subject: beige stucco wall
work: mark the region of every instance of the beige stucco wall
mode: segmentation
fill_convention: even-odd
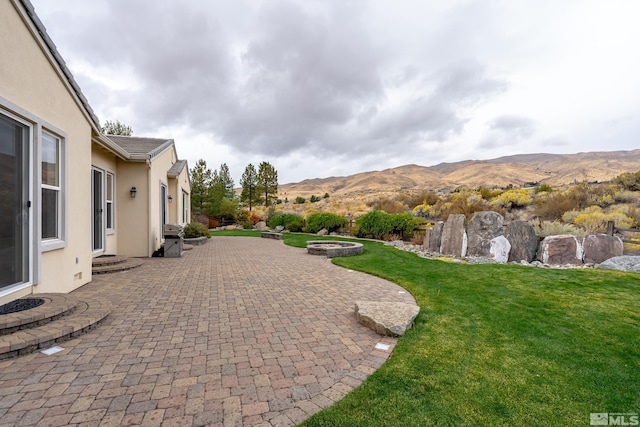
[[[117,254],[133,257],[149,257],[149,239],[148,216],[149,206],[148,175],[149,177],[148,166],[146,162],[131,162],[117,159],[116,182],[116,233],[118,237]],[[131,187],[136,187],[137,191],[135,199],[130,196]]]
[[[186,225],[190,221],[190,217],[183,221],[183,199],[182,195],[184,191],[188,196],[187,201],[188,211],[188,216],[190,216],[190,184],[187,167],[185,167],[178,176],[169,180],[170,184],[170,194],[173,198],[173,203],[170,204],[169,213],[169,223],[174,224]]]
[[[68,292],[90,281],[91,275],[90,173],[91,169],[91,126],[86,117],[26,26],[11,1],[0,1],[0,95],[16,107],[29,113],[40,124],[48,123],[67,135],[67,162],[67,240],[66,247],[35,255],[35,264],[40,266],[38,283],[33,288],[33,292]],[[34,195],[39,194],[39,183],[34,182]],[[39,210],[35,198],[32,212]]]
[[[117,167],[116,156],[103,149],[95,144],[92,144],[92,166],[104,172],[113,174],[116,185],[118,180],[116,171]],[[99,256],[103,254],[118,254],[118,235],[117,230],[110,231],[106,230],[104,250],[100,252],[93,253],[93,256]],[[114,194],[114,217],[116,228],[117,226],[118,216],[117,214],[118,204]]]
[[[149,184],[150,182],[149,216],[150,220],[149,227],[150,231],[149,242],[151,252],[159,248],[164,241],[162,237],[161,222],[161,191],[161,184],[166,185],[169,192],[169,180],[167,174],[168,171],[176,160],[175,148],[172,146],[155,156],[151,161],[150,177]],[[167,213],[169,213],[173,204],[166,203]],[[170,223],[168,216],[167,223]]]

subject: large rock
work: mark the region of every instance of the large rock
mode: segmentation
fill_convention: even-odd
[[[255,224],[255,229],[261,231],[269,230],[269,228],[264,221],[260,221]]]
[[[631,272],[640,272],[640,256],[617,256],[609,259],[600,264],[596,265],[596,268],[600,268],[605,269],[622,271]]]
[[[518,220],[514,220],[507,225],[505,235],[511,246],[508,262],[520,262],[524,260],[528,263],[532,262],[535,258],[539,243],[539,239],[535,232],[534,227],[526,221]]]
[[[317,235],[324,236],[329,234],[328,230],[324,228],[320,230],[317,233]]]
[[[446,255],[458,257],[466,256],[467,242],[467,235],[464,228],[465,220],[465,216],[462,214],[451,214],[448,218],[443,227],[441,246],[440,252]]]
[[[476,212],[467,226],[468,245],[467,250],[467,256],[479,256],[484,257],[490,255],[491,240],[503,234],[503,226],[504,220],[503,216],[496,212],[490,211]]]
[[[574,235],[565,234],[545,237],[540,243],[537,255],[537,259],[545,264],[562,265],[570,264],[573,265],[579,265],[583,263],[583,252],[581,244]]]
[[[428,248],[426,245],[425,249],[431,252],[439,253],[441,248],[442,236],[444,225],[444,221],[437,221],[429,230]],[[425,245],[427,244],[426,237],[425,239]]]
[[[618,236],[611,236],[604,234],[600,234],[598,235],[586,235],[583,241],[584,259],[584,263],[601,263],[611,258],[623,255],[623,242]]]
[[[505,236],[501,235],[494,238],[490,240],[490,254],[497,263],[506,263],[509,258],[509,254],[511,247],[510,243]]]
[[[359,301],[355,301],[355,312],[358,321],[381,335],[392,336],[403,336],[407,329],[411,328],[415,319],[419,313],[420,309],[417,305],[395,302]]]

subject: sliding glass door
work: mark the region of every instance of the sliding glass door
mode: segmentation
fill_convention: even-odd
[[[0,211],[0,292],[12,286],[30,282],[30,219],[29,210],[31,204],[29,200],[30,177],[29,158],[29,149],[30,127],[4,115],[0,114],[0,198],[3,202]]]

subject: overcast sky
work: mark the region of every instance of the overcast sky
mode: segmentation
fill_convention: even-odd
[[[280,184],[311,178],[334,176],[412,164],[426,165],[523,153],[628,150],[640,148],[640,1],[538,0],[521,1],[385,0],[32,0],[37,13],[100,120],[118,120],[131,126],[135,136],[174,138],[179,156],[193,164],[202,157],[212,170],[227,162],[237,185],[246,165],[268,161],[277,168]]]

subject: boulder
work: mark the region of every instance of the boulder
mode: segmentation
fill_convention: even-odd
[[[431,228],[427,228],[425,231],[425,235],[424,237],[422,246],[425,251],[429,251],[429,245],[430,235],[432,231],[432,229]]]
[[[358,322],[370,328],[380,335],[393,336],[403,336],[407,329],[411,328],[415,319],[419,313],[420,309],[418,305],[396,302],[355,301],[355,311]]]
[[[611,258],[621,256],[623,255],[623,242],[618,236],[611,236],[604,234],[599,234],[597,235],[586,235],[583,241],[584,259],[584,263],[601,263]]]
[[[605,269],[622,271],[629,272],[640,272],[640,256],[618,256],[609,259],[595,266],[599,268]]]
[[[264,221],[260,221],[255,224],[255,229],[260,231],[264,231],[269,229],[265,222]]]
[[[507,225],[505,235],[511,246],[508,262],[516,261],[517,262],[525,261],[528,263],[532,262],[535,258],[539,243],[539,239],[535,232],[534,227],[526,221],[518,220],[514,220]]]
[[[476,212],[470,221],[467,227],[468,244],[467,251],[467,256],[490,256],[491,240],[503,234],[503,229],[504,217],[497,212],[489,211]]]
[[[275,227],[275,231],[278,232],[282,232],[284,229],[285,231],[285,227],[281,225],[279,225]]]
[[[560,265],[564,265],[568,264],[575,265],[582,265],[583,253],[582,246],[578,240],[574,235],[565,234],[545,237],[540,243],[537,255],[537,259],[545,264]]]
[[[444,226],[444,221],[437,221],[429,230],[428,247],[425,247],[426,250],[436,253],[440,252],[442,239],[442,234]],[[425,245],[427,243],[425,237]]]
[[[324,236],[329,234],[328,230],[324,228],[320,230],[317,233],[317,235]]]
[[[464,228],[465,222],[465,216],[462,214],[451,214],[445,223],[444,223],[442,235],[440,253],[451,256],[461,257],[466,255],[467,243],[467,235]]]
[[[490,240],[490,254],[497,263],[507,263],[509,258],[509,254],[511,246],[508,240],[505,236],[501,235],[494,238]]]

